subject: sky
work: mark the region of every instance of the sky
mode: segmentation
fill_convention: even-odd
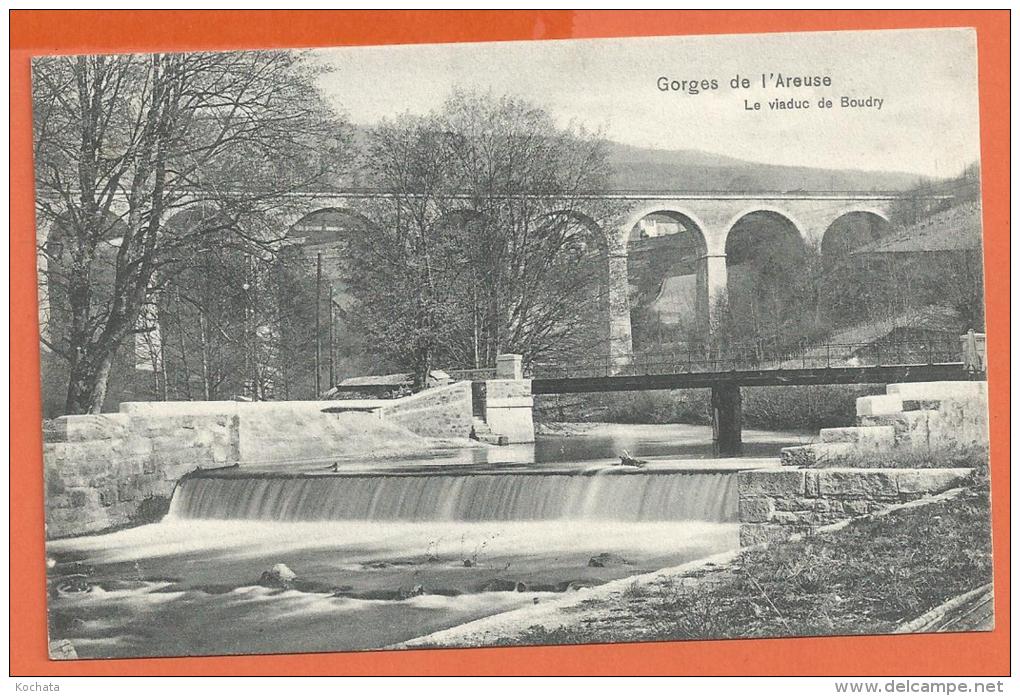
[[[899,171],[935,177],[954,176],[979,157],[975,34],[970,29],[948,29],[542,41],[316,49],[312,59],[328,68],[318,84],[330,102],[356,124],[368,126],[401,113],[425,114],[439,107],[455,87],[521,96],[547,109],[562,125],[571,121],[602,130],[612,140],[641,147],[700,150],[757,162],[826,168]],[[829,77],[829,87],[761,87],[761,74]],[[659,90],[659,80],[716,80],[719,88],[695,93]],[[808,100],[809,109],[770,110],[770,100]],[[843,97],[872,101],[872,107],[842,108]],[[737,75],[750,79],[753,87],[733,89],[729,81]],[[831,99],[834,108],[819,109],[821,98]]]

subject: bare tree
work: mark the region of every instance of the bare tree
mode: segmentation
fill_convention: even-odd
[[[378,223],[354,250],[361,281],[357,286],[365,331],[377,334],[377,344],[394,351],[395,361],[414,370],[419,384],[438,359],[449,365],[491,366],[500,352],[520,352],[529,359],[574,350],[598,351],[606,322],[595,319],[606,300],[606,229],[615,210],[603,196],[609,176],[603,139],[578,128],[559,128],[547,112],[519,99],[457,92],[435,115],[387,123],[370,133],[366,177],[392,194],[373,215]]]
[[[606,322],[608,230],[616,210],[611,202],[597,195],[606,192],[610,176],[605,143],[599,135],[574,126],[558,127],[550,113],[519,99],[472,93],[455,93],[439,114],[437,127],[451,136],[453,173],[450,178],[458,192],[469,195],[468,206],[478,216],[462,228],[462,248],[472,274],[461,297],[472,296],[472,313],[480,317],[478,336],[470,335],[479,364],[492,365],[498,352],[518,352],[530,358],[575,352],[602,352]],[[453,199],[445,207],[464,206],[465,201]]]
[[[444,334],[454,326],[454,305],[452,301],[451,270],[457,259],[455,243],[437,210],[442,192],[449,189],[446,135],[415,119],[405,118],[384,124],[373,130],[366,152],[372,177],[392,195],[378,202],[370,214],[373,223],[350,245],[356,271],[350,286],[358,299],[358,315],[372,342],[396,361],[413,371],[416,389],[425,385]]]
[[[281,232],[273,226],[273,213],[288,205],[288,192],[317,185],[331,177],[345,137],[313,86],[314,73],[295,52],[244,52],[62,57],[38,59],[33,66],[34,118],[38,224],[51,230],[43,252],[49,256],[45,271],[51,303],[50,348],[69,362],[66,412],[98,412],[102,408],[114,355],[127,336],[152,328],[138,325],[143,308],[194,254],[224,242],[267,248]],[[174,214],[194,205],[216,210],[184,228],[167,224]]]

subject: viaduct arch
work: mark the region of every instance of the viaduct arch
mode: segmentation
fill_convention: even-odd
[[[651,193],[615,192],[591,196],[587,199],[594,204],[611,201],[619,212],[602,230],[605,243],[607,289],[606,316],[607,351],[613,360],[625,363],[634,347],[629,303],[628,246],[632,235],[644,219],[657,214],[669,216],[685,221],[701,240],[697,265],[697,311],[710,326],[713,321],[712,309],[727,292],[727,242],[735,226],[750,214],[767,213],[781,216],[790,222],[805,243],[830,253],[882,233],[899,193],[878,191],[694,192],[675,191]],[[302,221],[325,213],[340,214],[361,224],[371,224],[371,212],[380,199],[392,196],[380,191],[293,192],[278,217],[281,244],[301,244],[300,226]],[[872,224],[871,230],[848,241],[844,233],[829,230],[849,216],[863,217]],[[571,214],[584,224],[596,224],[583,213],[586,199],[572,201]],[[39,229],[40,267],[47,263],[43,250],[50,230]],[[44,275],[40,274],[40,308],[47,294]],[[40,310],[43,337],[48,335],[47,317]],[[126,202],[121,210],[114,210],[114,215],[126,213]],[[465,194],[465,210],[470,207],[469,195]]]

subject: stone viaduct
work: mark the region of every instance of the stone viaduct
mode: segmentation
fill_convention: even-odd
[[[600,195],[599,199],[611,199],[618,204],[618,216],[600,231],[606,241],[608,290],[608,355],[624,357],[632,352],[630,308],[628,294],[628,243],[642,221],[650,216],[664,216],[678,220],[700,238],[700,256],[698,262],[698,311],[709,315],[717,299],[727,292],[727,242],[731,231],[738,222],[757,213],[765,213],[780,218],[810,245],[822,245],[826,234],[837,220],[855,214],[871,217],[881,223],[888,223],[892,205],[902,194],[895,192],[845,191],[837,192],[696,192],[668,191],[654,193],[634,192],[614,192]],[[310,193],[294,195],[302,204],[295,205],[286,223],[291,231],[311,215],[323,211],[349,211],[359,216],[372,198],[386,197],[385,193]],[[575,201],[575,210],[583,211],[584,203]]]
[[[631,324],[628,291],[628,242],[643,221],[650,216],[676,220],[699,241],[697,312],[706,314],[727,289],[727,242],[734,227],[747,217],[764,214],[779,219],[809,244],[825,246],[826,235],[837,221],[847,215],[863,215],[880,224],[888,223],[892,205],[902,195],[897,192],[860,191],[798,191],[781,192],[612,192],[572,201],[573,211],[584,211],[584,200],[612,199],[617,216],[601,229],[607,253],[608,300],[607,305],[608,355],[624,357],[632,351]],[[293,193],[279,222],[291,244],[303,244],[302,221],[327,212],[349,214],[355,218],[368,221],[372,204],[392,195],[378,190]],[[336,235],[356,230],[335,226],[321,230]],[[40,308],[45,307],[46,288],[40,284]],[[40,249],[45,241],[47,230],[40,230]],[[469,208],[469,196],[465,195],[465,209]],[[46,264],[45,255],[40,254],[40,264]],[[45,316],[40,319],[45,330]]]

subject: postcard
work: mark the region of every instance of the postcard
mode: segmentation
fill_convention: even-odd
[[[987,363],[976,32],[960,28],[610,38],[322,48],[36,56],[31,67],[42,404],[48,645],[53,660],[291,653],[989,631],[995,627],[990,515]]]

